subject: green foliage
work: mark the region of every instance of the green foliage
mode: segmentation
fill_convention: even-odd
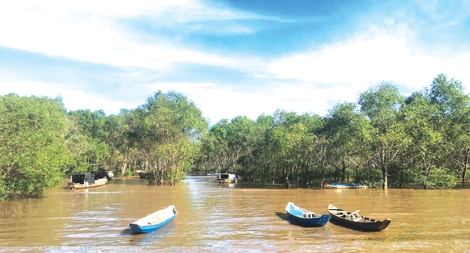
[[[411,140],[404,130],[404,126],[403,122],[399,120],[400,112],[405,101],[404,97],[400,94],[395,86],[389,83],[382,83],[382,84],[371,88],[367,91],[361,94],[359,99],[359,103],[362,113],[367,116],[370,121],[370,127],[364,136],[364,142],[360,145],[364,148],[362,154],[369,161],[382,170],[383,189],[387,189],[388,185],[388,170],[390,165],[399,159],[398,154],[410,144]]]
[[[114,173],[114,177],[121,177],[122,175],[120,170],[115,171],[112,173]]]
[[[109,135],[109,131],[106,127],[107,118],[104,111],[100,110],[93,112],[89,110],[79,110],[75,111],[71,111],[67,113],[68,125],[68,129],[66,138],[69,152],[73,158],[70,162],[68,166],[70,169],[69,173],[83,173],[89,171],[89,164],[96,163],[103,164],[108,154],[108,145],[105,141]]]
[[[458,179],[455,174],[454,174],[448,171],[450,170],[439,168],[435,168],[430,171],[430,172],[428,176],[424,176],[423,179],[423,183],[426,187],[427,188],[449,188],[454,187],[457,183]]]
[[[402,188],[405,187],[413,186],[421,183],[422,181],[422,169],[418,169],[420,168],[416,166],[414,166],[406,168],[399,166],[399,164],[394,164],[394,166],[391,166],[390,171],[389,178],[390,184],[396,187]]]
[[[150,164],[152,168],[159,168],[155,171],[154,178],[149,179],[149,183],[172,184],[176,184],[180,180],[176,175],[180,172],[184,172],[194,160],[199,149],[198,143],[206,131],[207,123],[202,116],[201,112],[192,102],[187,100],[182,94],[171,92],[165,94],[161,92],[157,92],[153,96],[148,98],[147,103],[139,107],[135,110],[131,112],[127,120],[129,131],[139,140],[136,143],[138,149],[141,150],[144,159]]]
[[[0,171],[0,201],[2,201],[9,195],[10,191],[8,185],[6,184],[4,170]]]
[[[130,170],[125,170],[124,174],[122,175],[125,177],[133,176],[133,172]]]
[[[441,74],[434,79],[430,88],[417,92],[406,98],[401,95],[392,83],[383,83],[372,87],[360,95],[357,103],[337,103],[324,118],[314,114],[300,114],[278,110],[271,115],[261,115],[254,121],[242,115],[231,120],[224,119],[209,128],[199,109],[183,95],[175,92],[164,93],[160,91],[150,96],[144,104],[132,110],[121,110],[119,115],[106,116],[104,111],[77,110],[66,113],[60,100],[34,97],[24,98],[11,94],[0,98],[0,199],[15,195],[42,195],[44,190],[61,182],[63,174],[88,172],[90,163],[103,164],[104,168],[112,169],[117,177],[122,174],[127,176],[137,169],[146,169],[150,184],[175,184],[181,181],[187,172],[233,172],[250,181],[284,183],[287,175],[294,186],[309,187],[325,182],[339,181],[364,183],[373,186],[389,186],[402,187],[419,184],[429,188],[452,187],[459,176],[465,182],[470,153],[470,98],[464,91],[462,83]],[[453,168],[448,170],[435,168]]]
[[[70,159],[65,146],[66,123],[65,110],[60,99],[52,99],[41,97],[20,97],[13,94],[0,97],[0,136],[0,179],[1,183],[0,192],[0,199],[16,195],[37,196],[43,195],[45,189],[59,185],[63,179],[62,169]]]
[[[382,173],[380,169],[379,169],[368,167],[362,168],[364,167],[359,167],[354,175],[354,182],[361,183],[369,186],[370,187],[381,187],[383,183],[382,178]]]
[[[146,179],[148,180],[149,184],[156,184],[157,182],[157,178],[156,178],[154,173],[152,172],[147,172],[146,175]]]
[[[381,184],[385,190],[389,185],[397,187],[409,186],[424,182],[423,175],[427,175],[426,179],[430,187],[437,187],[432,178],[436,167],[456,168],[463,181],[467,178],[466,171],[469,166],[470,148],[470,97],[463,93],[462,83],[438,74],[430,89],[417,92],[406,98],[399,93],[397,87],[391,83],[382,83],[369,89],[360,95],[357,103],[338,103],[324,119],[316,115],[302,114],[278,110],[271,116],[262,115],[254,122],[248,121],[242,117],[236,117],[232,121],[222,120],[211,128],[208,135],[201,140],[200,153],[194,167],[204,167],[212,170],[225,172],[231,170],[242,175],[246,179],[252,181],[267,182],[273,179],[283,184],[287,175],[294,185],[304,187],[320,182],[335,181],[355,181],[374,186]],[[437,185],[453,185],[451,181],[444,184],[440,181]]]

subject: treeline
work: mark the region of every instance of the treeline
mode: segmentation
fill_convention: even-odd
[[[207,122],[198,108],[181,94],[173,92],[166,93],[158,92],[147,99],[146,103],[132,110],[123,110],[117,115],[106,116],[103,111],[80,110],[67,112],[60,98],[51,99],[46,97],[22,97],[12,94],[0,97],[0,189],[0,199],[18,196],[42,196],[45,189],[58,186],[69,174],[90,172],[90,164],[102,164],[104,168],[122,174],[138,169],[143,169],[147,171],[149,182],[155,184],[175,184],[182,180],[199,151],[200,138],[207,132]]]
[[[128,175],[139,169],[147,171],[149,182],[153,184],[176,184],[189,172],[234,172],[245,180],[264,183],[271,182],[285,183],[287,177],[294,186],[301,187],[319,186],[326,182],[358,182],[380,187],[405,187],[417,185],[427,188],[454,187],[458,181],[466,182],[470,148],[470,98],[464,91],[463,84],[442,74],[436,77],[430,86],[407,97],[403,96],[392,83],[381,83],[360,94],[357,103],[337,103],[325,117],[314,114],[299,114],[279,110],[271,115],[260,115],[255,121],[242,116],[227,120],[222,120],[209,127],[200,110],[183,95],[175,92],[157,92],[147,99],[146,103],[131,110],[123,110],[117,115],[107,116],[102,110],[94,111],[87,110],[67,111],[60,98],[34,97],[22,97],[12,94],[0,96],[0,198],[27,195],[42,195],[45,189],[59,185],[65,176],[89,171],[91,164],[102,164],[105,169],[112,170],[119,175]]]
[[[244,117],[237,117],[230,121],[224,119],[210,128],[207,135],[202,137],[200,154],[194,165],[197,171],[209,171],[234,172],[247,180],[266,183],[272,181],[283,183],[288,178],[293,185],[300,187],[320,186],[325,182],[359,182],[382,188],[420,186],[426,188],[442,188],[455,186],[458,181],[465,182],[469,160],[470,144],[470,97],[464,93],[462,83],[441,74],[434,79],[430,87],[414,93],[407,97],[403,96],[393,84],[384,82],[369,89],[360,95],[357,103],[337,103],[324,118],[314,114],[298,114],[291,112],[277,111],[272,115],[261,115],[254,122]]]

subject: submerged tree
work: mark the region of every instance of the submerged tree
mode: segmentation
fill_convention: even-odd
[[[127,124],[130,132],[135,135],[137,140],[136,144],[144,155],[145,162],[149,164],[150,170],[150,181],[154,183],[165,184],[175,184],[181,180],[184,176],[184,172],[189,170],[189,167],[195,157],[199,147],[199,140],[204,133],[207,127],[207,122],[202,116],[202,112],[190,101],[180,93],[170,92],[165,94],[160,91],[148,98],[147,103],[139,107],[130,113]]]
[[[398,120],[399,111],[404,102],[404,97],[400,94],[395,86],[389,83],[382,83],[382,84],[371,88],[367,91],[361,94],[359,100],[360,110],[368,117],[371,127],[369,132],[365,135],[364,142],[362,146],[364,156],[378,168],[382,171],[382,187],[385,191],[388,187],[388,173],[389,167],[398,157],[399,152],[410,143],[410,139],[404,133],[403,125]]]
[[[431,105],[435,108],[433,116],[431,120],[434,127],[445,136],[445,148],[447,152],[446,156],[450,157],[450,161],[442,162],[442,166],[449,168],[456,167],[457,169],[454,173],[460,173],[462,183],[465,183],[468,168],[470,161],[470,134],[468,130],[470,126],[470,97],[464,93],[464,89],[461,82],[453,79],[449,79],[446,75],[440,73],[433,81],[428,94]]]
[[[366,118],[361,114],[358,113],[356,104],[352,103],[343,103],[335,105],[325,120],[324,134],[328,141],[326,146],[327,152],[327,161],[330,166],[334,167],[335,171],[334,175],[337,176],[339,175],[342,183],[346,181],[347,170],[352,169],[356,171],[361,164],[360,153],[357,148],[360,144],[359,140],[364,139],[362,135],[369,125]]]

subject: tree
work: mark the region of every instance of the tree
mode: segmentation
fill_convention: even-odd
[[[470,159],[470,134],[468,130],[470,126],[470,110],[469,105],[470,101],[470,97],[463,92],[463,87],[461,82],[453,79],[449,79],[445,74],[439,74],[433,81],[428,94],[431,105],[435,108],[435,112],[431,120],[434,127],[445,136],[446,144],[446,148],[454,166],[456,166],[461,174],[462,183],[466,181],[468,166]]]
[[[131,112],[128,118],[127,124],[130,132],[134,135],[137,140],[136,144],[143,154],[146,162],[150,164],[151,174],[150,181],[154,183],[167,184],[175,184],[181,180],[184,176],[184,170],[188,171],[190,165],[193,161],[199,148],[199,143],[207,128],[207,122],[202,116],[202,112],[190,101],[180,93],[170,92],[165,94],[160,91],[147,99],[147,102]]]
[[[397,159],[397,155],[406,145],[410,143],[410,139],[404,134],[403,124],[397,121],[398,113],[404,102],[404,98],[399,93],[396,87],[390,83],[384,83],[371,88],[367,91],[361,94],[359,99],[360,111],[367,116],[371,126],[370,130],[364,139],[365,141],[362,146],[363,151],[363,155],[377,167],[381,169],[383,182],[382,187],[385,191],[388,187],[388,167]]]
[[[424,92],[416,92],[406,99],[406,103],[402,108],[400,112],[400,121],[403,122],[405,131],[411,139],[413,144],[404,149],[396,173],[396,183],[400,186],[407,184],[421,183],[426,187],[425,182],[429,182],[428,179],[432,171],[444,158],[443,150],[445,149],[444,134],[440,129],[433,124],[432,117],[437,112],[430,102],[429,97]]]
[[[360,143],[357,141],[365,138],[362,136],[363,130],[367,130],[368,124],[366,118],[357,112],[357,106],[353,103],[342,103],[334,106],[325,120],[324,132],[327,142],[328,163],[334,167],[336,171],[340,171],[341,180],[342,184],[346,179],[346,170],[352,168],[356,169],[361,165],[359,153],[357,147]]]
[[[272,142],[272,136],[274,124],[274,120],[272,116],[264,115],[260,115],[256,120],[252,131],[250,131],[251,136],[250,138],[251,142],[249,151],[240,158],[238,162],[241,168],[237,171],[246,179],[252,181],[259,181],[263,183],[267,182],[269,180],[274,183],[276,180],[282,178],[282,173],[277,172],[277,168],[272,158],[275,153],[274,146]]]
[[[103,110],[93,111],[88,110],[83,110],[71,111],[66,114],[69,121],[69,131],[67,135],[69,149],[74,157],[72,164],[70,164],[70,173],[80,173],[89,172],[89,164],[102,164],[108,155],[108,147],[109,147],[105,141],[109,134],[105,126],[107,118]]]
[[[65,144],[65,137],[67,124],[65,115],[66,111],[60,98],[52,99],[44,97],[20,97],[14,94],[0,97],[0,144],[0,198],[16,196],[42,196],[45,189],[57,186],[63,181],[63,169],[69,158]]]

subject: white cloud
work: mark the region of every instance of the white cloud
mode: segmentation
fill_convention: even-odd
[[[175,91],[184,94],[189,100],[193,101],[204,114],[210,118],[211,123],[215,123],[224,118],[231,120],[233,118],[239,116],[246,116],[253,120],[262,114],[271,115],[278,109],[291,112],[302,113],[315,113],[324,116],[331,107],[329,99],[336,101],[357,101],[357,94],[354,87],[350,87],[332,86],[324,88],[319,88],[314,85],[305,83],[298,85],[274,84],[266,85],[266,92],[242,92],[229,88],[222,88],[228,86],[211,83],[157,83],[148,86],[154,92],[160,89],[162,92]]]
[[[420,50],[411,47],[405,37],[392,37],[386,33],[373,33],[373,36],[356,36],[344,42],[326,46],[318,51],[300,53],[272,62],[270,69],[278,78],[294,79],[312,83],[340,83],[346,85],[353,85],[358,90],[364,90],[373,85],[378,84],[382,81],[393,81],[417,90],[429,85],[434,77],[443,72],[450,77],[461,81],[470,85],[470,73],[467,68],[470,64],[470,53],[465,53],[458,56],[450,56],[446,58],[435,57],[432,53],[425,54]]]
[[[129,66],[160,70],[178,62],[227,66],[253,71],[252,77],[263,82],[257,82],[257,90],[264,88],[266,92],[245,93],[220,83],[201,83],[197,80],[193,83],[158,83],[150,85],[149,94],[156,90],[181,92],[198,105],[202,111],[214,123],[223,118],[231,118],[244,115],[254,120],[263,113],[271,114],[277,109],[301,113],[306,112],[325,114],[331,107],[331,103],[338,101],[356,101],[359,93],[382,81],[394,81],[411,89],[418,90],[428,85],[437,74],[443,73],[470,86],[470,53],[466,52],[456,56],[443,57],[414,47],[409,40],[413,35],[406,27],[399,27],[395,34],[375,28],[363,33],[313,51],[305,51],[266,63],[254,56],[249,59],[207,53],[159,39],[151,43],[139,41],[134,32],[127,29],[119,20],[145,17],[157,22],[174,22],[160,18],[174,17],[177,23],[197,21],[251,19],[261,18],[254,15],[233,10],[206,6],[196,1],[183,0],[171,1],[75,1],[47,1],[5,1],[0,3],[0,46],[78,60],[120,66]],[[108,115],[118,113],[120,108],[135,108],[139,104],[131,104],[120,101],[114,101],[87,92],[85,87],[39,82],[0,82],[0,94],[15,93],[22,95],[42,95],[53,97],[60,95],[67,109],[72,110],[88,108],[92,110],[104,109]],[[250,28],[235,25],[223,28],[234,33],[251,33]],[[388,25],[396,25],[391,18]]]
[[[20,96],[46,96],[52,98],[61,97],[65,107],[68,111],[82,109],[89,109],[93,111],[103,109],[107,115],[120,113],[120,109],[129,109],[136,108],[139,104],[131,104],[120,101],[110,100],[99,95],[87,92],[85,86],[78,87],[73,85],[59,84],[55,84],[40,82],[0,82],[0,95],[5,95],[10,93],[14,93]]]
[[[141,42],[137,33],[126,30],[126,26],[119,22],[119,18],[139,18],[145,16],[154,19],[154,23],[169,22],[167,16],[165,20],[159,20],[160,16],[171,11],[172,17],[179,19],[178,23],[194,20],[250,18],[247,14],[232,12],[228,10],[221,10],[204,6],[197,2],[181,0],[179,1],[134,1],[130,2],[114,1],[82,1],[78,2],[58,1],[16,1],[4,2],[0,4],[0,32],[2,36],[0,46],[8,47],[33,52],[43,53],[49,55],[70,58],[77,60],[120,66],[132,66],[160,70],[175,62],[184,62],[217,65],[230,65],[237,64],[235,60],[222,56],[182,47],[171,41],[160,40],[151,42]],[[244,28],[233,28],[245,32],[249,32]]]

